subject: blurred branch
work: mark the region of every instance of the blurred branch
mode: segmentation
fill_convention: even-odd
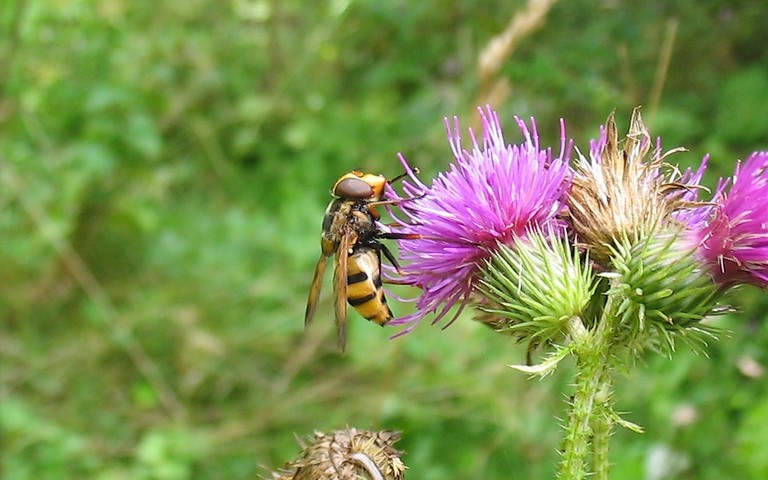
[[[283,30],[286,22],[283,4],[283,0],[272,0],[270,2],[273,13],[268,20],[268,49],[269,53],[268,60],[270,63],[269,73],[265,76],[265,82],[268,89],[272,91],[279,82],[281,77],[285,74],[284,69],[284,51],[282,39]]]
[[[639,105],[643,103],[640,95],[638,95],[638,86],[634,79],[632,65],[631,63],[629,49],[626,43],[622,42],[619,42],[616,47],[617,50],[616,59],[617,57],[619,76],[622,82],[626,87],[623,95],[630,100],[627,102],[631,105]]]
[[[299,347],[292,351],[291,355],[287,359],[283,365],[280,374],[276,376],[271,389],[272,393],[275,398],[279,398],[283,397],[291,384],[300,371],[306,366],[311,364],[316,360],[318,351],[323,342],[330,336],[331,329],[324,328],[322,335],[314,334],[305,334]]]
[[[660,56],[655,75],[654,83],[649,98],[649,116],[651,124],[657,111],[658,107],[666,81],[677,31],[679,23],[678,19],[668,20],[666,27],[664,41],[661,48]]]
[[[506,61],[510,58],[518,44],[527,36],[543,25],[547,14],[557,0],[529,0],[526,8],[517,12],[504,31],[490,40],[480,55],[478,62],[478,71],[480,83],[480,89],[476,105],[498,105],[509,95],[511,88],[506,78],[497,78],[499,72]]]
[[[208,121],[201,118],[193,118],[188,120],[192,131],[199,142],[206,157],[209,161],[213,170],[219,179],[230,178],[236,174],[233,168],[227,161],[227,157],[219,141],[216,136],[215,127]]]
[[[133,335],[130,328],[124,321],[106,292],[83,260],[70,243],[57,233],[53,222],[45,210],[24,194],[27,189],[14,168],[4,159],[0,157],[0,183],[6,186],[10,195],[18,199],[19,203],[47,241],[51,244],[70,274],[92,302],[108,327],[112,329],[113,336],[124,349],[139,371],[159,397],[160,401],[169,414],[177,419],[187,417],[186,409],[171,386],[165,379],[157,366],[138,340]]]
[[[0,124],[4,123],[6,117],[3,113],[2,103],[7,96],[7,86],[10,81],[21,38],[20,34],[22,21],[27,4],[27,0],[18,0],[16,4],[16,9],[9,15],[7,39],[7,50],[5,53],[4,58],[0,59],[0,65],[4,66],[0,73]]]

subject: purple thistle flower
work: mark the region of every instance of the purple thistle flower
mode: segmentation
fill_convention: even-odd
[[[399,204],[406,218],[401,228],[408,233],[420,235],[419,239],[399,241],[400,255],[405,264],[401,281],[421,288],[423,292],[416,300],[416,312],[391,323],[396,325],[411,324],[403,333],[410,331],[426,314],[437,313],[433,323],[439,322],[457,303],[461,306],[448,325],[456,318],[466,304],[475,286],[479,271],[500,243],[509,245],[533,228],[561,232],[566,226],[559,216],[565,207],[565,195],[569,186],[569,155],[571,144],[565,140],[564,125],[561,121],[561,154],[555,159],[550,149],[540,150],[538,134],[533,118],[530,129],[523,121],[516,117],[524,142],[518,145],[510,145],[505,142],[497,113],[487,106],[478,109],[482,123],[483,136],[480,143],[470,128],[471,150],[462,150],[458,117],[454,117],[453,126],[446,117],[446,130],[455,161],[447,172],[440,173],[429,188],[411,175],[413,183],[404,182],[403,193],[416,198]],[[404,166],[410,171],[407,161],[401,157]]]
[[[725,192],[727,181],[721,181],[715,196],[711,218],[693,233],[698,241],[700,255],[712,266],[711,272],[718,283],[725,285],[732,285],[738,283],[750,283],[762,287],[768,285],[768,151],[754,152],[746,161],[737,165],[729,190]]]

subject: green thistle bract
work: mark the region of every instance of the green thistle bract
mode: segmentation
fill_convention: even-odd
[[[555,341],[565,333],[568,318],[581,315],[586,308],[594,292],[596,283],[592,271],[587,262],[567,240],[548,236],[539,231],[532,231],[526,238],[518,241],[512,246],[500,245],[487,262],[477,289],[490,302],[479,306],[486,314],[478,318],[495,330],[538,343]]]

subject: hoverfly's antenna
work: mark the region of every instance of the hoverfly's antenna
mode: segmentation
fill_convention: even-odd
[[[390,183],[390,184],[399,180],[409,175],[408,172],[403,172],[403,173],[387,181]],[[417,167],[413,167],[415,168],[412,168],[413,173],[417,175],[421,172],[419,170]]]

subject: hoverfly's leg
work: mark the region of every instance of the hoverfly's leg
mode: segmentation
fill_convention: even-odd
[[[399,274],[402,274],[402,271],[398,261],[386,245],[378,243],[377,247],[379,251],[383,253],[384,255],[396,269]]]
[[[416,196],[398,199],[380,200],[371,202],[367,202],[367,206],[372,207],[386,205],[397,205],[397,204],[409,201],[416,200],[423,198],[427,194],[426,193]]]
[[[438,236],[417,234],[382,232],[377,235],[377,237],[382,239],[407,240],[431,240],[454,243],[458,245],[481,245],[478,243],[461,239],[457,240],[448,239]]]
[[[416,286],[415,284],[404,280],[400,280],[388,279],[383,282],[387,284],[397,285],[401,285]]]
[[[396,233],[388,232],[383,232],[378,235],[378,238],[398,240],[403,239],[415,240],[425,238],[425,237],[419,234]]]
[[[400,222],[382,223],[381,224],[388,228],[397,227],[405,227],[403,226],[407,225]]]
[[[380,216],[376,209],[377,206],[381,206],[396,205],[410,201],[419,199],[424,197],[426,193],[417,196],[405,198],[397,199],[381,200],[366,202],[368,210],[373,217],[377,220],[381,217]],[[406,208],[405,206],[400,208]]]
[[[422,225],[421,223],[410,223],[412,224],[400,222],[398,221],[399,222],[394,222],[386,223],[380,222],[380,224],[386,227],[391,228],[402,228],[415,226]],[[412,234],[415,235],[417,234]]]

